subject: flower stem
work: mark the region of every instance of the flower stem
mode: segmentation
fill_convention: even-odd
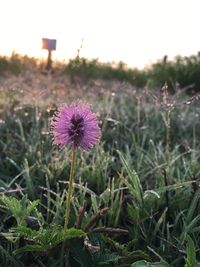
[[[170,111],[167,111],[167,118],[166,133],[166,150],[169,157],[170,145],[170,130],[171,126],[170,115]]]
[[[73,148],[72,157],[71,165],[70,170],[69,185],[68,194],[67,192],[66,206],[65,217],[64,232],[66,232],[68,226],[69,218],[70,207],[71,199],[73,188],[74,169],[75,162],[76,156],[76,150],[74,149]]]
[[[74,169],[75,162],[76,156],[76,150],[74,149],[73,148],[72,157],[70,170],[69,185],[68,194],[66,190],[66,194],[67,196],[66,199],[66,205],[65,216],[64,233],[64,237],[66,234],[67,229],[68,225],[69,219],[70,206],[72,193],[73,189],[73,185]],[[63,267],[64,256],[65,240],[65,238],[62,245],[61,254],[60,267]]]

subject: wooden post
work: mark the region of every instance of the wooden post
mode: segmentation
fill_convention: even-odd
[[[55,50],[56,50],[56,40],[54,39],[42,38],[42,48],[48,51],[48,54],[46,68],[47,70],[51,70],[52,68],[52,51]]]
[[[48,55],[46,68],[47,70],[51,70],[52,68],[52,57],[51,59],[52,54],[51,50],[48,50]]]

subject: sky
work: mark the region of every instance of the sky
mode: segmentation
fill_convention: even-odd
[[[80,50],[80,55],[89,58],[98,58],[101,62],[124,61],[128,66],[142,68],[162,58],[166,55],[171,59],[176,55],[189,56],[200,51],[200,15],[199,17],[200,4],[200,0],[0,0],[0,55],[9,55],[13,51],[31,56],[42,57],[47,57],[47,51],[41,49],[42,47],[41,40],[43,37],[57,39],[57,49],[53,53],[53,59],[63,60],[67,61],[77,55],[77,50],[82,46]]]

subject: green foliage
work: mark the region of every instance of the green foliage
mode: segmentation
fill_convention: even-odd
[[[125,244],[121,244],[118,242],[107,237],[104,237],[104,242],[105,240],[106,244],[110,244],[110,249],[116,253],[120,256],[118,262],[119,265],[122,266],[125,264],[129,265],[134,261],[141,259],[150,260],[150,258],[148,254],[143,251],[139,250],[133,250],[133,245],[136,241],[137,240],[132,240]]]
[[[75,82],[77,77],[81,77],[85,81],[92,79],[96,79],[113,80],[124,81],[139,87],[144,87],[147,85],[151,88],[161,88],[166,81],[169,85],[170,91],[175,92],[177,81],[181,88],[185,88],[190,94],[199,91],[200,85],[199,70],[200,72],[200,51],[198,54],[187,57],[176,56],[173,60],[167,60],[166,56],[164,60],[159,60],[158,62],[143,70],[139,70],[136,68],[129,68],[124,62],[114,63],[102,63],[97,59],[88,59],[77,55],[74,59],[70,59],[68,63],[56,62],[54,64],[54,71],[63,72],[61,73],[68,74],[71,78]],[[7,73],[11,73],[17,75],[28,69],[33,70],[44,70],[46,64],[45,62],[35,58],[29,57],[27,55],[23,56],[13,52],[10,57],[0,56],[0,75]]]
[[[196,256],[195,245],[192,239],[188,234],[186,237],[187,243],[186,252],[185,263],[185,267],[190,267],[197,266]]]
[[[43,64],[44,63],[40,60],[36,58],[27,56],[28,55],[21,55],[15,52],[11,52],[13,53],[9,56],[0,56],[0,75],[4,75],[8,73],[11,74],[18,75],[24,71],[28,70],[29,69],[33,70],[40,69]]]
[[[12,232],[15,234],[19,234],[19,236],[27,237],[26,238],[26,240],[29,241],[33,242],[35,244],[29,244],[14,251],[15,254],[21,253],[29,251],[30,252],[35,252],[37,251],[42,252],[46,252],[46,253],[50,250],[63,242],[63,240],[67,240],[75,238],[80,238],[85,236],[85,234],[82,230],[73,228],[67,229],[65,233],[63,228],[57,225],[51,225],[49,228],[45,229],[41,229],[38,231],[32,230],[29,228],[23,226],[15,228],[12,228]]]
[[[82,78],[89,79],[97,79],[113,80],[126,81],[136,85],[139,86],[143,87],[144,86],[146,82],[145,78],[145,72],[139,71],[139,70],[135,68],[135,69],[128,68],[123,62],[119,62],[115,67],[114,64],[108,63],[100,63],[97,59],[89,60],[83,57],[78,56],[74,59],[70,60],[65,69],[65,72],[70,75],[73,80],[76,76],[84,77]]]
[[[70,246],[72,250],[74,255],[74,259],[76,260],[76,264],[78,263],[79,263],[81,267],[90,267],[94,266],[94,259],[89,251],[85,249],[81,243],[76,240],[71,240],[70,242]],[[74,265],[76,266],[78,265]]]
[[[127,162],[120,151],[118,151],[120,158],[124,167],[127,172],[129,179],[130,180],[126,179],[124,181],[130,192],[135,199],[135,202],[137,207],[142,205],[144,200],[143,197],[143,191],[142,186],[140,182],[140,180],[135,170],[131,170]]]
[[[102,255],[99,257],[98,258],[98,266],[107,265],[113,262],[117,262],[121,257],[118,255],[113,253],[109,253],[109,254]]]
[[[0,75],[5,74],[3,73],[11,72],[11,73],[16,75],[20,73],[21,72],[23,67],[22,62],[22,57],[19,55],[13,52],[11,56],[9,58],[5,56],[0,56]]]
[[[166,82],[167,82],[171,90],[174,91],[177,82],[180,84],[181,88],[187,88],[189,93],[190,92],[195,92],[199,91],[200,81],[199,75],[198,74],[200,70],[200,52],[198,52],[197,55],[193,55],[188,57],[185,57],[177,56],[174,60],[170,61],[163,62],[161,61],[151,66],[149,73],[149,81],[152,87],[158,86],[160,87]]]
[[[39,200],[36,200],[32,202],[29,200],[28,200],[27,196],[23,196],[23,198],[19,200],[13,197],[10,197],[10,198],[4,195],[3,195],[1,196],[0,197],[0,201],[3,205],[1,206],[5,209],[7,209],[16,220],[18,226],[22,225],[26,225],[26,223],[28,216],[30,216],[35,209],[39,203]]]
[[[161,262],[153,263],[152,263],[142,260],[143,261],[138,261],[132,264],[131,267],[170,267],[169,265]]]
[[[8,249],[7,250],[5,249],[1,246],[0,247],[0,260],[1,264],[3,264],[2,266],[18,267],[24,267],[24,265],[18,261]]]
[[[161,60],[154,64],[149,67],[148,69],[140,70],[128,68],[123,62],[119,62],[116,66],[108,63],[106,64],[100,63],[97,59],[89,60],[88,59],[79,57],[79,55],[74,59],[70,60],[65,69],[65,72],[71,75],[72,79],[77,76],[80,76],[86,79],[111,79],[123,81],[126,81],[139,87],[143,87],[147,84],[152,88],[158,87],[161,88],[164,83],[167,82],[171,91],[175,91],[177,82],[179,83],[181,88],[187,88],[189,92],[195,92],[199,91],[200,83],[199,73],[200,69],[200,52],[198,52],[197,55],[194,55],[187,57],[176,56],[174,60],[169,61],[165,61]]]

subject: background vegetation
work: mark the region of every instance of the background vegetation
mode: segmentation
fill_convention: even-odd
[[[124,62],[114,63],[102,63],[97,59],[89,59],[79,56],[79,53],[74,59],[70,59],[69,62],[54,62],[53,72],[58,72],[58,71],[70,76],[73,82],[76,77],[80,77],[87,81],[91,79],[96,79],[111,80],[124,81],[136,86],[143,88],[148,85],[149,88],[161,88],[164,83],[167,82],[169,88],[173,93],[178,84],[181,88],[186,88],[188,93],[192,94],[200,90],[200,80],[199,76],[200,70],[200,51],[198,54],[187,57],[177,56],[172,60],[168,60],[166,56],[161,60],[141,70],[128,67]],[[14,53],[9,57],[3,56],[0,57],[0,75],[7,73],[19,74],[28,69],[36,69],[41,71],[45,69],[46,61],[21,55]]]

